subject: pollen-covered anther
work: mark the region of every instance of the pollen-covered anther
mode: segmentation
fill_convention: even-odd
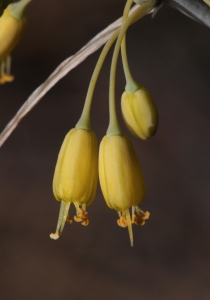
[[[149,219],[150,215],[150,214],[147,210],[146,212],[142,212],[142,219],[145,220]]]
[[[54,232],[56,233],[51,233],[50,236],[51,239],[57,240],[61,235],[59,232]]]
[[[85,226],[87,226],[89,224],[89,220],[87,215],[89,214],[84,210],[80,208],[81,209],[77,210],[77,214],[78,215],[74,216],[74,220],[77,222],[82,222],[81,224]]]
[[[4,84],[5,83],[4,76],[1,76],[0,79],[0,84]]]
[[[12,82],[14,80],[14,76],[6,74],[4,74],[4,78],[5,82]]]
[[[132,223],[135,223],[137,225],[142,226],[146,223],[145,222],[142,218],[138,217],[135,215],[132,217]]]
[[[2,74],[0,78],[0,84],[3,84],[7,82],[12,82],[14,80],[14,76],[6,74]]]
[[[74,221],[72,220],[71,220],[68,214],[66,221],[66,222],[70,224]]]
[[[141,210],[138,206],[134,206],[136,207],[132,207],[132,223],[136,223],[134,224],[142,226],[145,224],[145,220],[149,219],[150,213],[147,211],[145,212]]]
[[[125,227],[124,228],[128,226],[126,218],[123,216],[121,216],[120,219],[117,220],[117,224],[121,227]]]

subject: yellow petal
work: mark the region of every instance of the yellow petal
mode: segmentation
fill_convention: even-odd
[[[3,14],[0,19],[0,60],[4,60],[11,52],[17,44],[19,41],[25,29],[26,25],[26,20],[25,16],[23,19],[18,19],[13,16],[12,15],[10,11],[12,4],[5,9]]]
[[[143,177],[138,160],[133,147],[131,143],[125,136],[120,136],[116,135],[111,137],[105,136],[102,141],[100,146],[99,157],[99,175],[101,188],[106,202],[109,207],[114,209],[118,211],[124,211],[133,206],[137,205],[144,200],[145,192],[145,185]]]
[[[157,129],[158,123],[158,112],[156,106],[152,97],[145,87],[141,87],[140,89],[133,93],[124,92],[121,99],[121,105],[123,117],[126,124],[129,129],[135,136],[139,137],[144,140],[149,138],[155,134]]]
[[[98,148],[97,139],[95,133],[92,131],[77,129],[72,129],[66,136],[60,150],[55,170],[53,182],[53,190],[55,198],[66,202],[74,202],[81,205],[83,204],[90,205],[95,196],[98,178]]]

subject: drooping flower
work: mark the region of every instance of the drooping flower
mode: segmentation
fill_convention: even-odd
[[[68,215],[69,208],[71,203],[74,203],[77,213],[74,219],[77,222],[82,222],[81,224],[86,226],[89,222],[88,216],[86,210],[86,206],[90,205],[94,199],[96,193],[98,178],[98,145],[95,132],[81,129],[72,129],[66,136],[60,150],[55,170],[53,182],[53,192],[56,199],[61,202],[60,212],[56,232],[49,235],[53,239],[57,239],[60,237],[66,221],[70,223],[73,222]]]
[[[158,112],[154,101],[151,95],[147,89],[142,87],[136,91],[132,93],[125,91],[122,95],[121,102],[121,106],[123,118],[129,130],[136,136],[144,140],[145,140],[153,136],[156,132],[158,125]]]
[[[0,84],[4,84],[4,83],[13,81],[14,77],[10,75],[10,71],[11,59],[10,55],[13,50],[19,41],[25,29],[27,21],[26,17],[24,12],[25,8],[31,0],[22,0],[18,2],[10,4],[4,11],[0,19]]]
[[[60,151],[55,171],[53,183],[53,191],[56,199],[61,202],[59,217],[56,232],[49,235],[53,239],[59,239],[66,222],[72,222],[68,214],[70,204],[73,202],[76,208],[77,214],[74,218],[75,221],[80,222],[84,225],[87,225],[89,221],[87,216],[86,207],[92,202],[96,192],[97,178],[98,174],[97,165],[98,148],[96,138],[91,129],[90,116],[90,112],[93,94],[96,82],[105,57],[114,41],[117,38],[112,60],[110,75],[109,100],[109,125],[107,130],[107,134],[101,142],[99,160],[99,174],[102,191],[107,204],[111,208],[116,210],[119,214],[118,225],[122,227],[128,227],[131,244],[133,246],[132,222],[138,225],[144,225],[145,220],[149,218],[149,213],[141,210],[137,205],[143,201],[145,194],[145,186],[143,177],[139,163],[131,142],[124,136],[118,122],[115,106],[115,80],[117,61],[123,38],[129,26],[134,22],[148,13],[156,5],[156,0],[151,0],[140,7],[122,24],[121,28],[114,33],[103,49],[92,76],[81,116],[75,128],[68,133],[64,141]],[[128,81],[129,88],[128,92],[136,92],[135,83]],[[132,3],[131,0],[126,3],[125,17]],[[132,210],[132,217],[130,217],[130,207]]]
[[[145,184],[139,162],[134,149],[129,139],[124,136],[117,135],[109,136],[106,135],[103,139],[100,145],[99,156],[99,176],[101,188],[106,202],[109,207],[116,210],[120,217],[117,221],[118,225],[122,227],[128,226],[129,234],[132,247],[133,245],[132,223],[139,225],[144,225],[145,220],[149,218],[149,212],[143,212],[138,206],[144,199],[146,191]],[[132,208],[132,219],[130,216],[129,208]]]

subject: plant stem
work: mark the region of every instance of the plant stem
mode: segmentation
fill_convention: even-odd
[[[127,57],[126,44],[126,36],[125,36],[122,42],[121,47],[121,51],[123,67],[126,80],[126,85],[125,90],[129,93],[133,93],[139,89],[140,87],[140,86],[134,79],[131,74],[129,66]]]
[[[93,95],[95,88],[96,83],[101,69],[108,52],[116,39],[120,31],[119,27],[113,34],[104,47],[101,53],[92,75],[88,89],[84,106],[81,117],[75,127],[75,128],[80,129],[91,130],[90,116],[90,112],[92,101]]]
[[[133,78],[131,74],[128,62],[126,48],[126,35],[125,33],[121,46],[121,51],[123,66],[124,72],[126,79],[126,91],[131,93],[134,92],[140,88],[140,86]],[[130,8],[133,2],[133,0],[128,0],[125,7],[123,15],[122,23],[123,25],[128,17],[128,16]]]

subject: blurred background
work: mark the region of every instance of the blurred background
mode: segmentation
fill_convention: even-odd
[[[48,299],[52,300],[63,299],[118,299],[175,300],[179,299],[196,300],[210,300],[209,274],[210,260],[210,139],[210,83],[210,30],[188,18],[165,4],[152,19],[149,14],[130,28],[127,37],[128,58],[134,78],[149,89],[155,99],[159,112],[159,128],[156,136],[148,141],[141,141],[131,136],[123,123],[120,111],[120,97],[126,86],[120,58],[118,66],[116,96],[120,123],[126,135],[132,140],[142,167],[147,187],[147,196],[141,208],[150,211],[151,216],[144,227],[133,226],[134,236],[134,248],[130,246],[128,230],[117,226],[117,213],[106,206],[99,186],[95,201],[88,209],[90,224],[85,228],[78,223],[66,224],[62,237],[57,241],[50,240],[49,234],[55,231],[60,206],[52,194],[52,179],[59,149],[66,133],[75,126],[80,116],[91,75],[99,55],[98,51],[73,70],[46,94],[39,104],[30,112],[0,149],[0,229],[1,233],[0,256],[0,292],[2,300],[19,299],[27,300]],[[94,36],[122,14],[125,1],[119,0],[106,1],[84,0],[77,1],[33,0],[27,8],[29,22],[27,31],[13,54],[12,72],[15,76],[15,82],[0,86],[0,130],[2,130],[31,93],[38,87],[63,60],[77,51]],[[108,92],[111,52],[104,65],[95,92],[92,110],[92,125],[100,141],[105,134],[108,123]],[[72,206],[70,212],[72,218],[75,212]]]

